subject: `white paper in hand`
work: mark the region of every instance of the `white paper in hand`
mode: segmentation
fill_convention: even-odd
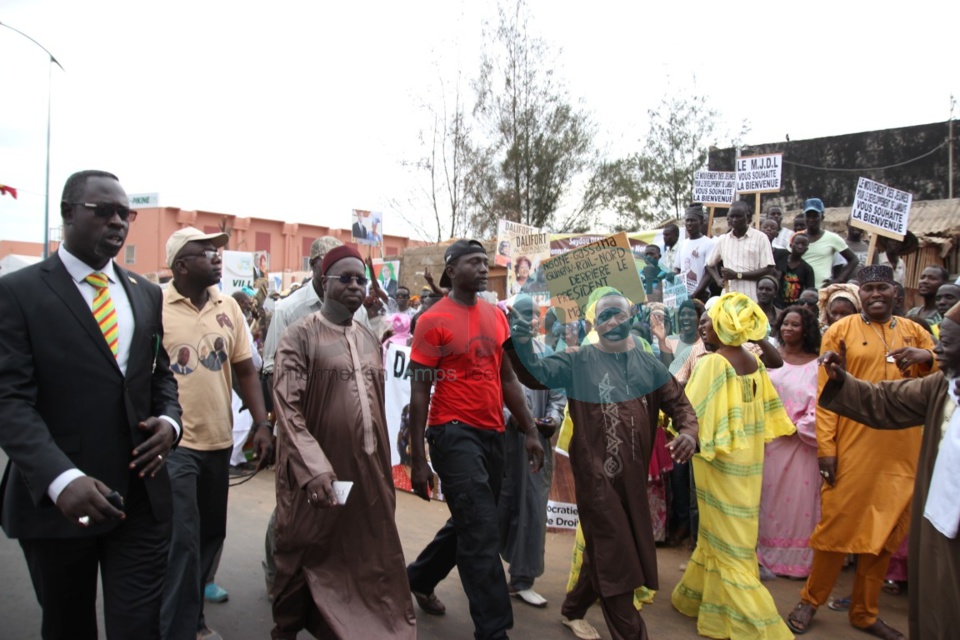
[[[335,492],[338,504],[342,505],[346,504],[348,496],[354,483],[351,481],[334,481],[332,484]]]

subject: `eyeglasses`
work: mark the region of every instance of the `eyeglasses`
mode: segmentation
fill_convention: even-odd
[[[97,217],[108,220],[113,218],[114,215],[118,215],[121,220],[133,222],[137,216],[137,211],[123,205],[108,203],[71,203],[75,206],[80,206],[92,210]]]
[[[354,280],[360,287],[365,287],[369,283],[369,279],[363,276],[354,276],[343,274],[345,275],[333,276],[325,276],[325,277],[338,280],[341,284],[350,285]]]
[[[222,258],[221,252],[214,250],[206,250],[199,253],[193,254],[181,254],[178,258],[204,257],[212,261],[216,258]]]

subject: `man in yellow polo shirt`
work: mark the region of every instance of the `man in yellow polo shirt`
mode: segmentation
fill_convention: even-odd
[[[174,233],[167,242],[167,261],[174,278],[165,291],[163,303],[164,349],[179,360],[188,360],[176,374],[181,405],[184,409],[183,434],[179,447],[170,454],[167,462],[173,493],[174,518],[167,577],[161,611],[161,634],[167,640],[219,639],[220,635],[207,628],[203,613],[203,585],[226,534],[229,459],[233,448],[231,399],[232,375],[237,377],[239,393],[254,419],[254,448],[262,463],[270,460],[273,447],[258,373],[253,365],[242,310],[233,297],[221,295],[217,287],[221,277],[222,259],[219,251],[230,239],[226,233],[207,234],[189,226]]]

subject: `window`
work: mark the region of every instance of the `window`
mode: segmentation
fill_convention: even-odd
[[[128,265],[133,265],[136,261],[136,254],[135,245],[129,245],[125,247],[124,263]]]
[[[309,256],[305,256],[303,257],[302,258],[302,266],[301,270],[304,271],[309,271],[311,270],[310,263],[309,265],[310,260]]]

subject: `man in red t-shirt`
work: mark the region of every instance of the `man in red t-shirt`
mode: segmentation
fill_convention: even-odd
[[[411,589],[421,609],[430,614],[443,615],[445,607],[434,594],[434,588],[457,564],[478,639],[504,638],[513,621],[509,593],[500,558],[497,504],[504,467],[504,404],[511,411],[527,436],[525,445],[531,465],[539,471],[544,455],[522,388],[501,348],[509,336],[508,321],[498,308],[479,299],[477,293],[487,287],[488,255],[480,242],[461,240],[454,242],[444,253],[445,268],[439,284],[451,291],[418,319],[411,349],[411,392],[410,413],[411,477],[414,493],[428,501],[431,473],[425,457],[424,434],[430,445],[431,462],[442,484],[451,517],[407,570]]]

